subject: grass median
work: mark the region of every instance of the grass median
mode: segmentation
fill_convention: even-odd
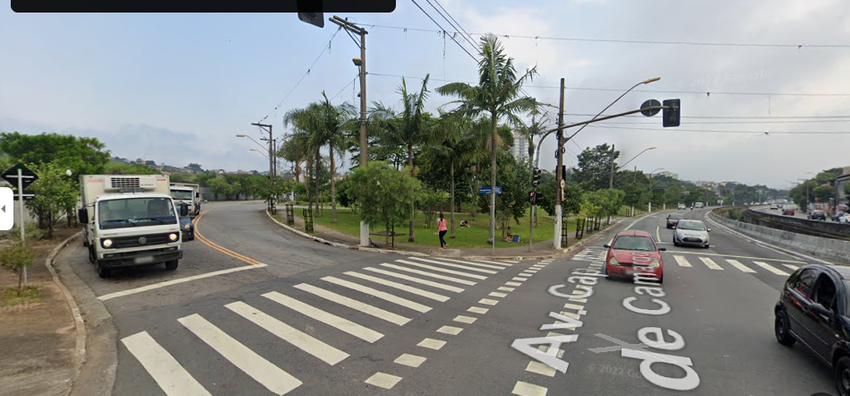
[[[451,238],[451,226],[445,238],[451,248],[489,248],[490,245],[486,243],[489,235],[489,214],[478,214],[473,218],[469,213],[455,213],[455,238]],[[425,227],[425,214],[417,211],[415,219],[415,234],[416,242],[407,242],[408,238],[409,225],[408,221],[395,225],[395,244],[399,244],[419,246],[439,246],[439,239],[435,220],[430,228]],[[314,215],[314,224],[323,226],[359,238],[359,216],[349,208],[337,208],[337,223],[332,223],[332,217],[330,208],[325,208],[321,217]],[[520,242],[512,242],[497,240],[496,247],[501,248],[528,246],[529,230],[529,219],[530,209],[517,225],[515,221],[508,222],[512,235],[520,237]],[[538,221],[534,229],[535,243],[552,239],[554,231],[554,219],[540,214],[538,210]],[[384,226],[374,226],[370,228],[371,240],[383,244],[385,239],[386,230]],[[568,223],[569,240],[573,240],[575,228],[575,219],[570,219]],[[470,227],[459,227],[460,220],[469,221]],[[295,209],[295,216],[300,219],[302,214],[302,209]],[[496,233],[497,239],[501,238],[502,230],[497,227]],[[283,219],[282,213],[279,218]],[[449,222],[450,217],[446,215]]]

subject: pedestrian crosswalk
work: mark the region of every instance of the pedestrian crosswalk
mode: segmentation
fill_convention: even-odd
[[[122,338],[121,342],[150,378],[168,395],[212,395],[222,384],[208,368],[202,369],[187,363],[196,357],[182,356],[204,348],[227,362],[214,368],[237,372],[274,394],[281,395],[289,393],[312,378],[296,378],[303,375],[302,364],[318,364],[331,368],[339,366],[354,353],[363,352],[352,348],[369,347],[422,314],[429,312],[438,304],[447,302],[456,294],[513,266],[518,262],[411,257],[342,272],[235,301],[177,318],[175,325],[192,336],[175,344],[157,327]],[[365,383],[389,389],[403,378],[394,376],[362,378]],[[427,359],[414,355],[404,356],[400,358],[407,366],[416,367]],[[442,349],[446,341],[426,339],[419,346],[436,350]],[[453,326],[443,326],[436,332],[456,336],[463,329]],[[477,318],[458,314],[454,321],[471,325]],[[494,306],[497,300],[482,298],[481,304]],[[299,363],[287,367],[288,358]],[[269,337],[258,341],[258,333]],[[504,293],[492,292],[491,296]]]
[[[705,267],[712,270],[719,271],[723,271],[727,269],[740,271],[746,273],[758,273],[762,270],[767,273],[785,277],[791,274],[781,268],[783,267],[795,272],[800,266],[778,262],[776,263],[768,263],[764,260],[746,259],[719,258],[703,257],[689,258],[685,256],[673,254],[673,259],[678,267],[692,268],[697,267]],[[727,266],[720,264],[728,264],[728,268]]]

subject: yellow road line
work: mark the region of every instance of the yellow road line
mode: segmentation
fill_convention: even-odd
[[[199,241],[212,248],[226,255],[252,265],[258,265],[263,263],[223,247],[211,241],[202,235],[199,229],[199,224],[202,218],[211,209],[207,209],[200,213],[193,221],[195,229],[194,232]]]

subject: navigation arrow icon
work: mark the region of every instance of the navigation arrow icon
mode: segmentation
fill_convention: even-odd
[[[0,207],[0,210],[5,213],[5,205],[3,205],[1,209]]]

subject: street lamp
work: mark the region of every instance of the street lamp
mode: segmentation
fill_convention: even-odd
[[[658,171],[664,170],[664,168],[658,168],[649,173],[649,195],[650,193],[649,199],[648,212],[651,213],[651,209],[652,191],[652,174]]]
[[[366,37],[367,31],[361,27],[337,16],[332,16],[329,21],[339,26],[347,31],[359,35],[360,57],[356,57],[352,59],[355,66],[359,68],[360,86],[360,92],[358,96],[360,97],[360,167],[366,167],[368,158],[367,125],[367,120],[366,109],[367,105],[366,94]],[[370,247],[369,228],[369,224],[362,220],[360,222],[360,246],[366,247]]]
[[[657,149],[657,147],[650,147],[646,149],[645,149],[636,155],[631,159],[621,166],[622,169],[632,161],[638,157],[645,152],[651,150]]]
[[[267,148],[249,136],[245,134],[237,134],[236,137],[243,138],[248,138],[259,146],[264,149],[266,149]]]
[[[259,150],[252,148],[248,150],[251,151],[256,152],[258,153],[263,156],[263,157],[267,159],[269,158],[266,154]]]
[[[558,128],[549,131],[542,136],[538,144],[535,166],[539,165],[539,151],[543,140],[550,134],[557,131],[557,150],[556,183],[560,183],[566,176],[561,174],[563,162],[563,145],[575,136],[589,124],[595,120],[603,113],[636,87],[642,85],[651,83],[660,80],[660,77],[654,77],[635,84],[618,97],[578,130],[566,139],[563,139],[562,132],[565,128],[563,120],[564,110],[564,96],[565,92],[564,79],[561,79],[561,86],[559,112],[558,123]],[[563,199],[561,188],[556,188],[555,216],[554,239],[554,249],[561,249],[562,217],[562,209],[561,202]],[[534,206],[532,206],[532,219],[534,214]]]

